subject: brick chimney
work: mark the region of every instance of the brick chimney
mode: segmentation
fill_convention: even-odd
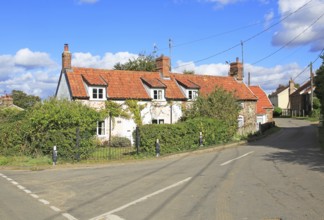
[[[229,76],[231,76],[235,78],[238,82],[243,82],[243,65],[240,61],[239,63],[239,58],[237,57],[235,62],[230,63],[230,67]]]
[[[71,58],[72,56],[69,50],[69,48],[68,44],[64,44],[64,50],[62,54],[62,70],[67,69],[71,69],[71,62],[72,58]]]
[[[170,63],[170,58],[166,56],[163,55],[161,56],[160,57],[156,59],[156,70],[160,72],[161,73],[163,78],[170,78],[170,68],[171,70]]]
[[[289,80],[289,95],[291,95],[295,90],[295,84],[293,80],[291,80],[293,79]]]

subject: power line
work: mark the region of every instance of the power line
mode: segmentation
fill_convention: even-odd
[[[291,40],[290,41],[286,43],[278,49],[275,51],[253,63],[251,64],[254,65],[272,56],[290,44],[298,38],[303,34],[316,23],[324,16],[324,13],[316,19],[313,23],[306,28],[300,33]]]
[[[292,79],[294,80],[307,70],[309,68],[309,64],[307,67],[306,66],[304,70],[303,70]],[[314,61],[311,62],[314,63],[321,57],[323,52],[324,52],[324,48],[323,48],[319,55],[317,57]]]
[[[252,40],[253,39],[266,32],[270,29],[279,24],[283,21],[285,20],[292,15],[296,13],[307,5],[314,0],[311,0],[309,1],[294,11],[290,13],[278,21],[271,25],[267,28],[260,32],[259,32],[245,40],[230,47],[229,48],[212,55],[209,56],[192,62],[194,63],[198,63],[209,59],[217,56],[224,53],[229,51],[235,48],[240,46],[242,42],[244,43]],[[190,65],[188,64],[184,64],[182,65],[177,66],[174,68],[178,68],[180,67]]]

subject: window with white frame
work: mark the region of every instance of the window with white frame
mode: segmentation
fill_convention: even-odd
[[[90,90],[90,96],[92,100],[104,100],[105,98],[105,88],[95,87],[91,87]]]
[[[240,115],[238,118],[238,127],[240,128],[244,126],[244,116]]]
[[[105,121],[98,121],[97,124],[97,134],[98,136],[102,136],[106,135],[105,125]]]
[[[156,100],[162,100],[163,98],[163,90],[161,89],[154,89],[153,92],[153,99]]]
[[[153,119],[152,122],[152,124],[164,124],[164,119]]]
[[[194,90],[188,90],[188,99],[191,100],[195,100],[198,96],[198,91]]]

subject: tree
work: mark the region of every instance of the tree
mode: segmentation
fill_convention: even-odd
[[[239,114],[240,108],[235,98],[234,94],[227,91],[222,88],[216,88],[213,92],[208,95],[204,96],[200,96],[193,102],[192,106],[185,110],[183,120],[194,118],[203,117],[214,118],[218,120],[226,122],[229,125],[234,129],[237,129],[237,119]]]
[[[322,60],[322,64],[318,70],[316,71],[315,82],[315,88],[316,86],[314,93],[315,91],[316,96],[319,100],[321,104],[321,113],[324,114],[324,56],[321,56]]]
[[[89,156],[96,146],[95,138],[97,122],[102,118],[99,112],[78,102],[72,102],[65,100],[57,100],[53,98],[43,102],[39,102],[24,112],[24,118],[20,117],[20,120],[16,120],[11,123],[5,123],[6,126],[0,125],[0,153],[18,155],[18,154],[35,156],[42,155],[51,155],[52,149],[55,144],[58,148],[58,152],[59,156],[67,159],[82,158]]]
[[[195,72],[194,70],[184,70],[183,73],[184,74],[192,75],[196,73]]]
[[[24,109],[27,109],[35,105],[36,103],[41,101],[40,97],[31,95],[28,95],[22,91],[18,90],[13,90],[12,93],[13,100],[13,104],[14,104]]]
[[[114,69],[119,70],[123,70],[142,71],[146,71],[151,72],[156,71],[156,61],[155,63],[156,56],[152,55],[154,54],[146,55],[143,53],[138,55],[138,57],[133,59],[129,59],[127,63],[121,64],[119,61],[118,63],[114,65]]]

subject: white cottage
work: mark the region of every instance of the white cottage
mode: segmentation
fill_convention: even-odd
[[[216,86],[225,88],[225,90],[234,92],[236,97],[242,108],[239,119],[240,129],[245,133],[250,133],[255,131],[256,125],[256,106],[257,98],[254,94],[243,82],[242,65],[238,60],[231,64],[231,68],[228,77],[216,76],[178,74],[170,72],[170,61],[168,57],[162,56],[156,59],[157,71],[153,72],[99,69],[89,68],[72,67],[71,62],[72,57],[67,44],[65,44],[62,56],[62,68],[56,92],[56,97],[60,99],[67,99],[73,101],[79,101],[87,105],[97,109],[105,108],[105,101],[110,100],[115,102],[126,108],[125,100],[136,100],[139,105],[145,106],[141,112],[141,115],[143,124],[161,124],[165,123],[169,124],[176,123],[182,117],[182,108],[194,100],[199,95],[205,95],[213,91]],[[108,117],[105,121],[98,122],[97,134],[99,138],[108,139],[111,131],[112,137],[116,135],[131,138],[136,125],[134,119],[128,119],[116,118],[112,124]]]

